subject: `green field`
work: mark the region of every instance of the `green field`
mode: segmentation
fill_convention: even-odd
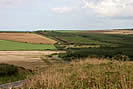
[[[63,58],[70,59],[68,58],[73,59],[83,57],[93,56],[98,57],[107,57],[111,58],[119,54],[128,56],[132,61],[133,59],[133,37],[132,33],[131,35],[113,34],[104,34],[94,33],[90,33],[86,31],[43,31],[39,32],[35,32],[42,35],[44,35],[57,41],[57,44],[55,46],[59,49],[65,50],[68,51],[67,54],[64,55]]]
[[[16,50],[20,51],[24,51],[24,50],[28,51],[37,50],[42,50],[40,51],[45,50],[56,50],[56,47],[53,45],[39,44],[38,44],[24,43],[12,41],[4,40],[0,40],[0,51],[18,51]]]
[[[72,43],[73,44],[85,45],[84,44],[90,45],[94,44],[95,45],[108,46],[112,45],[110,46],[118,46],[116,45],[118,44],[113,42],[112,44],[112,41],[117,41],[122,38],[116,37],[114,35],[110,35],[98,34],[87,33],[87,31],[67,31],[69,32],[65,31],[45,31],[43,32],[36,32],[39,34],[44,35],[57,41],[63,44],[68,44],[68,45]],[[111,42],[107,42],[110,41],[111,41]]]

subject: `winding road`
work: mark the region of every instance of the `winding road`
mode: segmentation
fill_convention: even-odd
[[[24,85],[25,81],[26,80],[19,80],[21,81],[11,82],[13,83],[8,83],[0,85],[0,89],[5,89],[18,88]]]

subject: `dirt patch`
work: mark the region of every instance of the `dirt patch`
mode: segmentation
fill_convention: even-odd
[[[47,66],[44,62],[40,57],[43,55],[44,56],[49,54],[58,53],[61,51],[0,51],[0,63],[4,63],[13,64],[19,66],[21,66],[25,68],[35,70],[41,67],[42,69],[42,67],[46,67]]]
[[[31,43],[36,43],[39,44],[37,43],[42,44],[55,44],[56,42],[56,41],[46,37],[39,35],[31,33],[0,33],[0,40],[11,40],[20,42]]]

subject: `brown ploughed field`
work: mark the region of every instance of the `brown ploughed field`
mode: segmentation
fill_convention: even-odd
[[[95,30],[93,31],[87,31],[90,33],[96,33],[109,34],[123,34],[124,35],[133,34],[133,30]]]
[[[55,44],[56,42],[56,41],[51,39],[37,34],[31,33],[0,33],[0,40],[9,40],[21,42],[30,43],[43,44]]]
[[[129,34],[133,34],[133,30],[112,30],[108,32],[102,32],[105,34],[123,34],[128,35]]]

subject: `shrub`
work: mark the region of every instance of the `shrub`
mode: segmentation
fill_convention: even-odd
[[[129,57],[125,55],[117,54],[119,55],[115,55],[113,58],[113,59],[121,61],[128,61],[129,59]]]
[[[17,67],[13,65],[5,64],[0,64],[0,76],[12,75],[17,73],[18,71]]]

